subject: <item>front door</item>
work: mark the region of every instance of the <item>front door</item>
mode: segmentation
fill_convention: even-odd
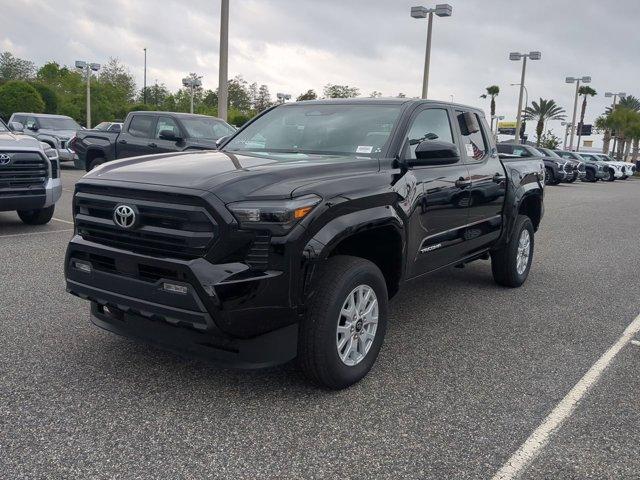
[[[447,265],[460,257],[462,239],[459,232],[468,222],[469,189],[470,185],[468,170],[462,161],[449,165],[411,167],[409,174],[415,178],[417,197],[416,207],[410,219],[408,246],[408,263],[407,270],[411,278]],[[413,115],[408,128],[402,157],[415,159],[415,149],[420,142],[434,140],[456,143],[454,139],[451,111],[445,107],[430,106],[418,109]]]
[[[157,120],[155,131],[154,139],[151,143],[151,149],[148,153],[160,153],[181,151],[182,149],[184,135],[176,121],[172,118],[167,116],[160,116]],[[181,138],[179,141],[162,138],[161,132],[171,132],[175,138]]]

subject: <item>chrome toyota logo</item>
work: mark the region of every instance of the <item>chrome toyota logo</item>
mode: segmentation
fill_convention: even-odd
[[[136,225],[137,221],[137,214],[135,208],[127,205],[117,205],[114,211],[113,216],[114,223],[122,228],[127,229],[131,229]]]
[[[11,156],[7,154],[0,154],[0,166],[5,166],[10,164],[11,162]]]

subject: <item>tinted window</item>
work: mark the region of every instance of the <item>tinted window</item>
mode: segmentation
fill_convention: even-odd
[[[401,104],[385,104],[288,104],[271,110],[254,121],[238,134],[226,145],[225,150],[284,153],[353,155],[362,157],[376,155],[382,151],[399,116]]]
[[[482,159],[488,151],[487,143],[483,133],[480,118],[474,113],[474,115],[481,129],[468,135],[462,135],[461,137],[463,145],[463,149],[466,155],[469,159],[478,160]],[[462,115],[458,115],[458,119],[460,123],[464,122],[464,118]],[[461,132],[466,130],[461,124]],[[460,114],[464,112],[456,112]]]
[[[135,115],[132,119],[129,126],[128,132],[132,135],[138,137],[148,138],[152,138],[152,129],[154,121],[153,117],[142,115]]]
[[[121,124],[119,123],[115,123],[111,125],[108,130],[114,132],[120,132],[121,130]]]
[[[54,130],[80,130],[81,128],[73,119],[65,117],[40,117],[38,121],[40,128]]]
[[[502,144],[498,144],[497,147],[498,152],[501,153],[511,154],[513,150],[513,146],[512,145]]]
[[[18,122],[23,124],[24,125],[26,121],[26,116],[20,115],[14,115],[11,121],[14,122]]]
[[[415,152],[417,145],[423,141],[441,141],[453,143],[453,136],[447,110],[434,108],[421,111],[415,118],[407,135],[409,150],[405,155],[408,158],[416,159]]]
[[[159,117],[157,123],[156,129],[155,138],[160,138],[160,133],[163,131],[171,131],[175,137],[181,137],[179,127],[173,119],[169,117]]]

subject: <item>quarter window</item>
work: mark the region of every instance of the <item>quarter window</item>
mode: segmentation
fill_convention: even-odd
[[[486,140],[483,133],[481,120],[477,114],[473,113],[480,127],[478,131],[465,135],[461,136],[464,151],[468,159],[473,160],[482,160],[487,153],[488,149]],[[464,122],[464,118],[462,115],[458,115],[459,122]],[[461,131],[465,131],[461,124]],[[459,111],[456,113],[460,114],[464,112]]]
[[[433,109],[426,109],[418,113],[413,122],[407,136],[408,151],[405,155],[405,158],[416,159],[415,152],[417,145],[424,141],[440,141],[453,143],[453,135],[447,110],[443,109],[431,108]]]
[[[128,130],[129,134],[133,136],[145,138],[152,138],[152,129],[154,121],[153,117],[142,115],[135,115],[132,119],[129,126]]]

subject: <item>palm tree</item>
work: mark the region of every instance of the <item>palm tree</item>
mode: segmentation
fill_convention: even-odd
[[[609,153],[610,144],[611,140],[611,126],[608,115],[601,115],[595,119],[594,124],[595,128],[598,133],[601,132],[603,133],[603,148],[602,152],[605,154]]]
[[[537,145],[539,146],[544,129],[545,123],[550,120],[564,120],[566,117],[564,109],[556,104],[554,100],[548,100],[540,98],[539,103],[535,101],[532,102],[532,106],[525,109],[524,120],[537,120],[536,130],[537,138]]]
[[[482,94],[480,97],[485,99],[489,96],[491,99],[490,105],[491,119],[491,129],[493,132],[493,121],[495,114],[496,110],[495,97],[499,94],[500,88],[496,85],[492,85],[486,88],[486,94]]]
[[[617,109],[626,109],[637,112],[640,112],[640,99],[631,95],[627,95],[629,96],[622,97],[615,107]],[[613,155],[621,158],[622,154],[624,151],[624,145],[620,146],[619,143],[625,141],[614,128],[613,134],[614,138],[614,142]],[[608,115],[612,113],[612,108],[608,106],[605,112]],[[638,142],[634,139],[634,145]],[[616,153],[616,143],[618,147]]]
[[[587,103],[587,97],[590,96],[592,97],[598,94],[593,88],[585,85],[579,88],[578,94],[583,96],[583,99],[581,111],[580,120],[578,124],[578,138],[576,151],[577,150],[578,152],[581,140],[582,126],[583,126]]]
[[[628,139],[633,139],[634,125],[640,122],[640,112],[635,111],[627,108],[620,108],[616,107],[614,111],[608,116],[612,130],[615,130],[618,141],[617,152],[614,152],[617,159],[622,159],[625,154],[625,146],[627,146],[627,154],[630,147],[630,145],[626,145]]]

